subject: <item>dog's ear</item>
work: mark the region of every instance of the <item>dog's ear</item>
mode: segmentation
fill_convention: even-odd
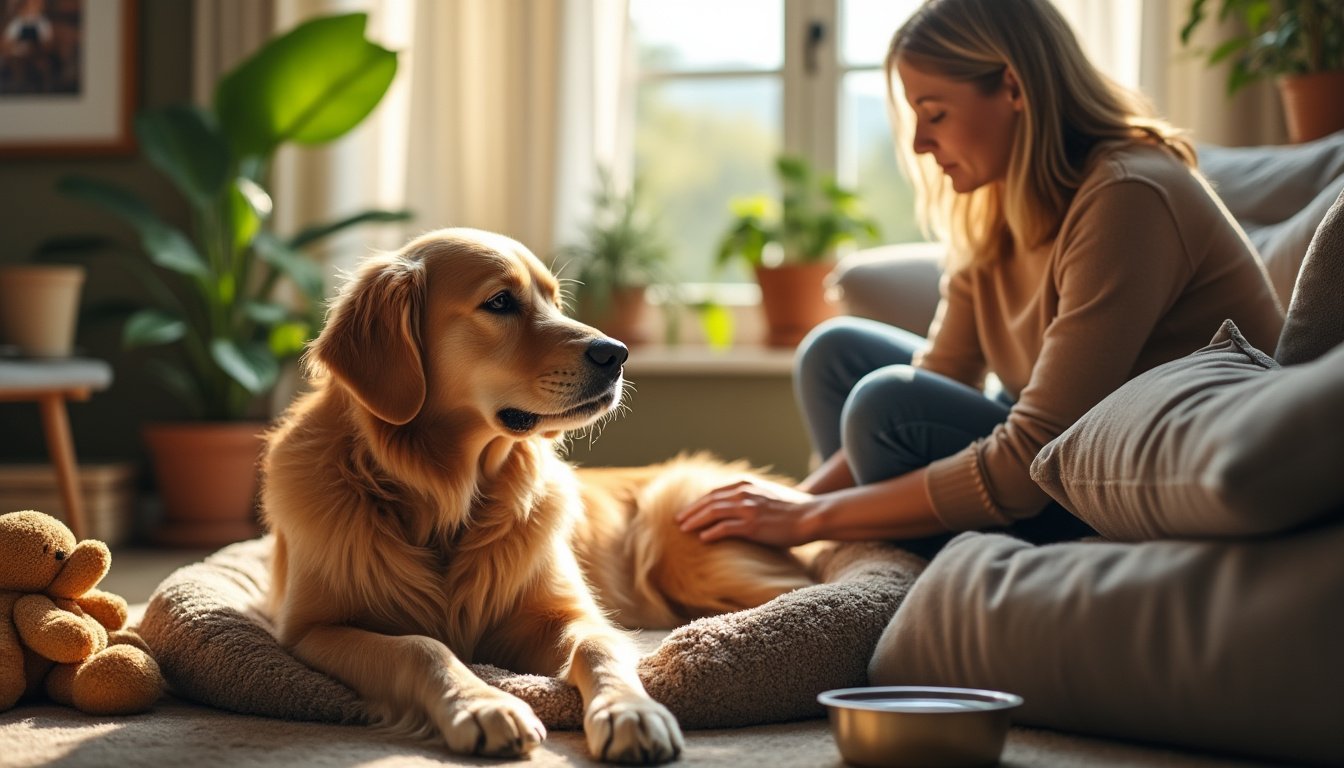
[[[322,367],[349,389],[360,403],[381,420],[398,425],[406,424],[420,412],[426,397],[426,380],[423,364],[420,327],[425,299],[425,271],[422,263],[394,255],[376,258],[365,264],[332,305],[325,328],[309,349],[311,361]]]

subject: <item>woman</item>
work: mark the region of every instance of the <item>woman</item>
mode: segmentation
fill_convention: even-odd
[[[915,547],[932,552],[954,531],[1003,527],[1034,542],[1068,538],[1087,532],[1030,479],[1029,467],[1038,450],[1130,377],[1206,345],[1225,318],[1233,318],[1252,344],[1272,349],[1284,319],[1259,260],[1233,220],[1197,173],[1192,145],[1089,63],[1067,23],[1048,0],[928,0],[895,34],[885,63],[893,112],[899,109],[904,163],[915,182],[921,218],[948,246],[949,259],[930,339],[870,321],[847,317],[819,326],[799,347],[795,383],[814,449],[827,460],[795,489],[753,480],[717,489],[681,512],[680,526],[708,541],[735,536],[784,547],[819,539],[928,539]],[[993,398],[981,391],[987,373],[997,374],[1004,392]]]

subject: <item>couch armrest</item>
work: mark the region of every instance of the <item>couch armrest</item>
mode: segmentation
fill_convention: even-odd
[[[927,333],[940,297],[939,284],[942,272],[941,265],[945,247],[939,243],[903,243],[870,248],[858,251],[840,260],[828,281],[839,289],[843,308],[848,314],[880,321],[923,335]]]

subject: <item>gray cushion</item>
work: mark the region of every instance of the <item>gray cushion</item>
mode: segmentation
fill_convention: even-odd
[[[1128,541],[1175,537],[1254,536],[1288,529],[1329,514],[1344,503],[1344,472],[1340,472],[1344,442],[1344,346],[1313,363],[1284,369],[1249,344],[1228,320],[1208,348],[1153,369],[1121,386],[1041,450],[1031,466],[1032,477],[1054,498],[1106,537]]]
[[[1344,191],[1335,200],[1316,232],[1305,257],[1275,354],[1276,359],[1283,365],[1294,365],[1313,360],[1344,342]]]
[[[1344,525],[1261,542],[1074,543],[1036,547],[1004,535],[967,533],[953,540],[921,575],[881,637],[869,672],[872,684],[968,686],[1010,691],[1026,698],[1013,720],[1030,725],[1265,757],[1344,765],[1340,696],[1344,681],[1340,650],[1344,632]]]

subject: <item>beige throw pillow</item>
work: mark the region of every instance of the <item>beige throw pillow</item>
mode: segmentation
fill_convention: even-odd
[[[1030,475],[1054,498],[1108,539],[1127,541],[1180,537],[1241,537],[1286,530],[1344,509],[1344,346],[1311,363],[1283,368],[1249,344],[1228,320],[1208,347],[1142,374],[1115,391],[1039,452]]]
[[[1022,724],[1270,758],[1344,766],[1340,692],[1344,687],[1344,663],[1339,656],[1344,631],[1344,527],[1338,524],[1269,540],[1248,542],[1069,543],[1037,547],[1001,534],[963,533],[938,554],[918,579],[880,639],[869,672],[871,684],[968,686],[1014,692],[1026,700],[1013,719]]]

